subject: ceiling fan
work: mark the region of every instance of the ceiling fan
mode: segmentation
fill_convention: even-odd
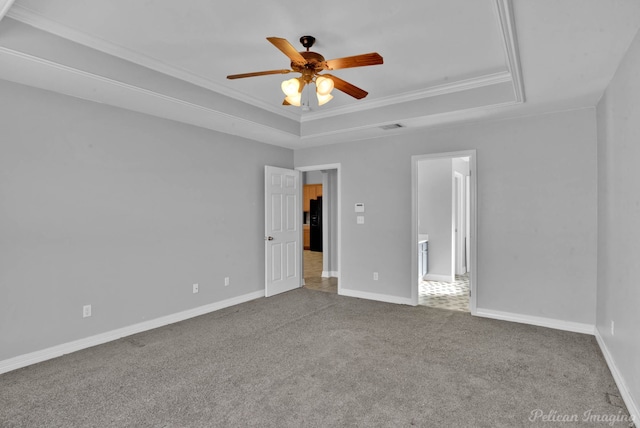
[[[286,74],[292,72],[302,73],[300,77],[283,81],[281,87],[286,96],[283,105],[290,105],[301,106],[301,96],[304,86],[313,82],[316,86],[316,93],[319,105],[323,105],[332,99],[331,91],[335,88],[357,99],[362,99],[369,93],[337,77],[329,74],[319,74],[324,71],[383,64],[383,59],[377,52],[329,60],[325,60],[321,54],[310,51],[315,41],[315,37],[306,35],[299,39],[306,51],[299,52],[284,38],[270,37],[266,39],[286,55],[291,61],[291,69],[272,70],[239,74],[228,75],[226,79],[235,79],[275,74]]]

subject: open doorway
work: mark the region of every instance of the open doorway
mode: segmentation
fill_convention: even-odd
[[[466,151],[431,155],[417,156],[412,157],[413,186],[412,190],[413,204],[412,247],[415,248],[416,261],[412,263],[413,278],[415,282],[412,288],[413,304],[475,313],[476,303],[475,269],[475,177],[473,173],[475,169],[475,151]]]
[[[320,166],[300,168],[303,186],[302,203],[303,247],[302,262],[303,284],[305,288],[313,290],[339,294],[338,244],[339,238],[338,206],[339,202],[338,193],[339,165],[324,165]]]

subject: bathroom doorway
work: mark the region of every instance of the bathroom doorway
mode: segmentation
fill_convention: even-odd
[[[418,305],[475,313],[476,304],[475,263],[475,174],[475,151],[456,152],[412,157],[412,188],[413,208],[412,243],[416,260],[412,262],[412,275],[415,279],[412,288],[412,301]]]

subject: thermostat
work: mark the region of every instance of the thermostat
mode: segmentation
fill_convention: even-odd
[[[355,206],[355,212],[365,212],[365,210],[364,203],[356,203]]]

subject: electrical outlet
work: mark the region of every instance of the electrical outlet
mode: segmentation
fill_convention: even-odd
[[[198,293],[199,289],[199,285],[196,283],[193,284],[193,289],[192,289],[194,294],[197,293]]]
[[[378,272],[373,272],[373,280],[376,280],[377,282],[378,278]]]
[[[90,317],[92,314],[92,309],[91,305],[84,305],[83,308],[83,318]]]
[[[611,334],[612,336],[615,335],[615,329],[614,322],[612,319],[611,324]]]
[[[224,280],[224,284],[225,286],[229,286],[230,282],[230,281],[229,277],[225,277]]]

